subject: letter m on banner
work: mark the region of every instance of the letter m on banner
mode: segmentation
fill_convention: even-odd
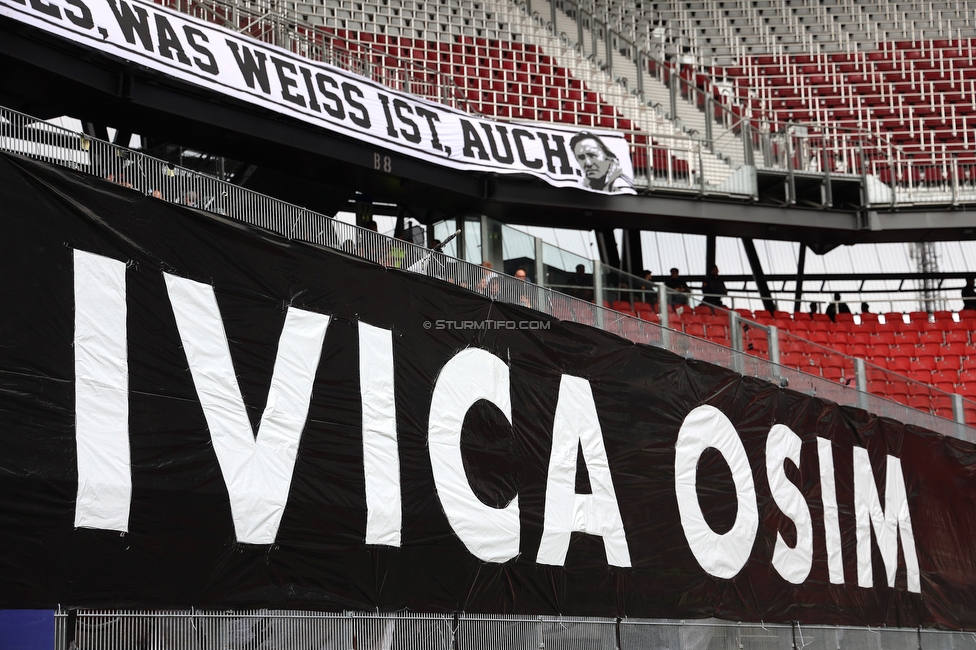
[[[899,540],[905,560],[908,592],[921,593],[920,574],[904,477],[900,460],[893,456],[887,456],[886,469],[885,504],[883,510],[867,450],[859,447],[853,447],[854,501],[856,520],[856,546],[858,585],[865,588],[873,588],[873,571],[871,553],[871,541],[873,529],[885,568],[888,586],[894,589],[897,566]]]

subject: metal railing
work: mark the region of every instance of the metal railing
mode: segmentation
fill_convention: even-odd
[[[923,413],[893,401],[862,395],[860,391],[782,367],[766,359],[753,356],[744,347],[737,350],[660,326],[666,323],[666,309],[659,324],[635,318],[595,303],[516,278],[403,241],[352,225],[197,172],[190,171],[130,149],[57,127],[10,109],[0,108],[0,150],[17,153],[91,174],[157,199],[204,210],[280,234],[289,239],[315,244],[376,262],[386,267],[434,277],[498,301],[524,306],[557,318],[597,327],[629,340],[668,349],[683,356],[712,363],[779,384],[784,376],[789,378],[791,388],[823,396],[838,403],[863,406],[878,414],[916,423],[946,435],[970,438],[976,434],[962,424]]]
[[[891,650],[976,650],[976,636],[970,633],[911,628],[876,628],[790,624],[733,623],[715,619],[687,620],[503,615],[345,612],[335,613],[283,610],[267,610],[236,612],[100,610],[79,610],[55,613],[55,649],[128,650],[133,647],[160,650],[440,650],[642,650],[649,648],[667,648],[671,650],[702,650],[706,648],[733,648],[737,650],[794,650],[801,647],[816,650],[870,650],[880,648]]]

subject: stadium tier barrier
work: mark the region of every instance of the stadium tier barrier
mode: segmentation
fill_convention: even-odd
[[[280,610],[233,612],[180,611],[78,610],[55,613],[55,647],[91,648],[119,648],[142,647],[181,650],[222,650],[226,648],[288,648],[292,650],[409,648],[413,650],[609,650],[735,648],[739,650],[793,650],[800,647],[820,650],[885,648],[889,650],[976,650],[976,638],[970,633],[908,628],[869,628],[746,623],[733,623],[714,619],[686,620],[499,615],[338,612],[334,613]]]
[[[9,109],[0,108],[0,150],[23,155],[91,174],[155,198],[228,217],[276,233],[289,239],[319,245],[393,268],[437,278],[496,300],[521,305],[563,320],[600,328],[634,342],[662,347],[687,358],[708,362],[844,405],[849,405],[948,435],[976,442],[976,429],[966,426],[966,408],[976,411],[976,403],[952,395],[953,421],[939,416],[939,412],[927,412],[868,392],[868,370],[887,378],[887,371],[855,359],[856,381],[849,385],[778,364],[778,353],[767,358],[758,354],[753,331],[764,331],[769,346],[778,349],[780,335],[775,327],[743,320],[737,312],[729,312],[731,347],[668,328],[668,312],[664,309],[659,323],[637,318],[590,301],[535,284],[366,229],[249,190],[211,176],[188,170],[133,150],[59,127]]]

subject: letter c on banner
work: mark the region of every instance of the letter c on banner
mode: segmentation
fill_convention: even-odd
[[[485,350],[470,348],[460,352],[447,362],[436,380],[430,409],[428,443],[436,492],[451,526],[470,552],[485,562],[504,563],[520,553],[518,495],[504,508],[495,508],[482,503],[473,491],[464,471],[461,454],[461,430],[466,413],[478,400],[486,400],[500,409],[508,421],[512,422],[510,393],[509,370],[503,361]]]
[[[738,434],[729,419],[719,410],[711,406],[703,405],[691,411],[682,424],[675,447],[675,489],[682,528],[691,550],[702,568],[715,577],[730,579],[739,573],[751,554],[759,524],[755,487],[750,464]],[[708,448],[716,448],[731,469],[738,506],[734,525],[727,533],[720,534],[711,529],[702,512],[697,493],[697,467],[700,456]]]

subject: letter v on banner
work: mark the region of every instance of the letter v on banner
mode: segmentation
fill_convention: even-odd
[[[313,383],[320,359],[323,341],[330,321],[328,316],[289,307],[280,338],[267,401],[255,439],[237,380],[223,324],[212,286],[164,273],[167,288],[195,387],[205,415],[228,494],[238,543],[274,544],[287,500],[299,443],[307,418]]]
[[[608,563],[613,566],[630,567],[631,563],[627,541],[614,489],[602,432],[591,388],[587,380],[567,375],[562,375],[553,426],[553,437],[547,483],[544,528],[537,559],[538,563],[559,566],[564,566],[572,532],[582,532],[602,537]],[[575,493],[576,462],[581,444],[593,494],[583,495]]]

